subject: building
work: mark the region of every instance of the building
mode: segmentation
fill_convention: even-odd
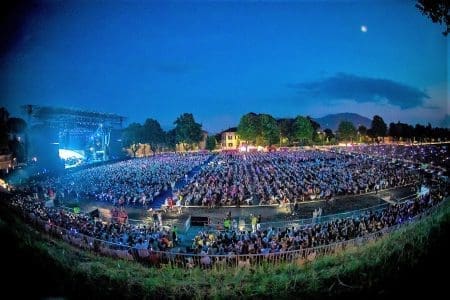
[[[221,133],[221,149],[224,150],[235,150],[239,149],[240,143],[240,139],[238,134],[237,133],[237,127],[233,127],[226,130]]]

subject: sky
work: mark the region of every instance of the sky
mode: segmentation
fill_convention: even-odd
[[[240,117],[247,112],[268,113],[276,117],[294,117],[301,114],[319,118],[330,113],[353,112],[371,118],[377,113],[387,122],[430,123],[434,126],[449,126],[442,121],[449,118],[448,39],[442,34],[443,28],[418,12],[414,1],[273,1],[207,1],[185,2],[153,1],[59,1],[55,0],[23,4],[10,8],[2,42],[0,61],[0,106],[5,106],[12,115],[22,115],[20,106],[26,104],[77,108],[93,111],[121,114],[126,117],[126,124],[152,118],[157,119],[166,130],[172,128],[174,120],[184,112],[190,112],[206,131],[215,133],[238,124]]]

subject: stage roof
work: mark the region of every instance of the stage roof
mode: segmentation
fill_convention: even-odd
[[[95,112],[78,109],[68,108],[54,107],[33,105],[29,104],[30,105],[23,105],[22,108],[31,120],[35,123],[42,124],[50,127],[57,128],[62,131],[73,131],[77,132],[90,131],[94,130],[101,126],[108,129],[115,128],[121,128],[125,117],[115,114]]]

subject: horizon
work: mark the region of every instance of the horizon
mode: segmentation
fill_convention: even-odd
[[[12,4],[2,33],[7,37],[0,58],[0,106],[4,106],[12,116],[23,116],[19,106],[26,104],[72,108],[123,115],[127,124],[134,122],[143,123],[147,117],[156,119],[165,130],[172,128],[176,117],[189,111],[207,132],[218,132],[238,125],[240,117],[248,112],[267,113],[277,118],[293,118],[299,115],[310,116],[315,119],[337,113],[355,113],[370,119],[379,114],[386,123],[430,124],[434,127],[449,127],[449,115],[447,66],[449,51],[442,28],[421,14],[412,1],[391,1],[339,2],[335,1],[317,3],[306,1],[291,3],[267,2],[153,2],[134,1],[88,2],[69,1],[65,2],[39,1],[29,4]]]

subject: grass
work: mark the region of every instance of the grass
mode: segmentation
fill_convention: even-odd
[[[31,295],[35,297],[114,298],[166,298],[193,298],[197,299],[212,298],[218,299],[237,298],[305,298],[383,296],[401,293],[414,295],[425,283],[434,290],[445,286],[438,276],[432,276],[437,268],[447,272],[449,248],[447,244],[450,225],[450,204],[447,200],[436,212],[420,221],[401,229],[378,241],[356,248],[349,249],[343,252],[318,258],[311,262],[300,265],[285,263],[275,266],[269,264],[248,268],[204,271],[199,269],[187,270],[166,266],[159,269],[147,267],[137,263],[102,257],[75,248],[61,241],[50,240],[22,222],[2,203],[0,207],[0,233],[4,253],[2,261],[9,276],[4,286],[11,289],[18,296]],[[27,289],[15,289],[11,287],[14,282],[27,283]]]

